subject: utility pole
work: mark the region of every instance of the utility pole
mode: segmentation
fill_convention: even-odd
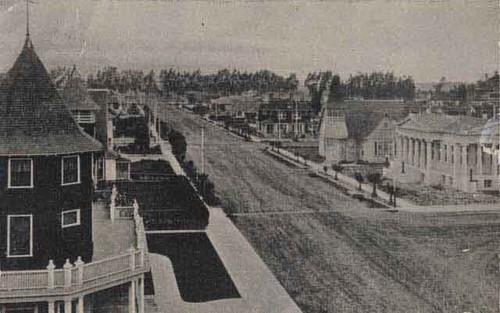
[[[280,111],[278,108],[278,115],[277,113],[278,121],[278,142],[277,149],[279,153],[279,147],[281,140],[281,120]]]
[[[298,137],[298,104],[296,100],[294,100],[295,104],[295,135],[297,139]]]
[[[393,206],[395,207],[397,206],[396,199],[396,189],[397,191],[396,184],[397,180],[396,179],[397,170],[395,168],[396,151],[397,143],[396,130],[397,132],[397,124],[394,129],[393,136],[393,154],[392,158],[393,162],[392,166],[393,176],[393,197],[392,195],[393,201]],[[399,147],[399,149],[402,149],[402,147]]]
[[[202,174],[206,173],[204,171],[204,126],[202,126],[201,133],[201,168]]]

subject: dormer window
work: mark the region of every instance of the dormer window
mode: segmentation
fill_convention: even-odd
[[[33,188],[33,160],[29,158],[10,158],[8,165],[8,188]]]
[[[61,173],[62,185],[69,185],[76,184],[80,183],[80,158],[77,154],[76,156],[64,156],[62,159],[62,171]]]

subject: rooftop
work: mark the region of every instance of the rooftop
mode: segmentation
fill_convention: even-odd
[[[63,97],[70,110],[91,111],[96,111],[100,109],[87,90],[86,82],[77,71],[76,66],[74,66],[72,70],[68,73],[61,91]]]
[[[337,139],[345,138],[345,131],[347,131],[347,138],[358,140],[362,140],[373,132],[383,119],[388,116],[382,112],[370,111],[356,111],[352,112],[347,112],[343,113],[346,129],[340,128],[339,127],[338,123],[334,123],[327,121],[325,124],[325,138],[339,138]],[[331,110],[327,113],[330,114]]]
[[[482,119],[474,117],[462,115],[450,115],[429,113],[429,114],[414,115],[401,124],[399,128],[404,129],[415,130],[425,132],[432,132],[454,134],[480,134],[483,127],[486,123],[486,121]]]
[[[43,64],[35,52],[34,47],[28,35],[24,46],[13,66],[8,72],[4,80],[0,82],[0,155],[48,155],[77,153],[101,150],[102,146],[99,142],[83,132],[75,122],[62,98],[58,93],[51,80]]]

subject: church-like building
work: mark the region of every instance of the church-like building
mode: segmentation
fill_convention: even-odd
[[[393,153],[393,134],[395,126],[395,120],[383,111],[371,110],[351,110],[340,107],[342,103],[333,103],[323,109],[319,132],[319,155],[323,156],[328,164],[339,163],[366,162],[364,163],[383,163],[388,162]]]

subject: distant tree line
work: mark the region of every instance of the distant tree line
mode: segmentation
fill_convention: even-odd
[[[128,91],[145,92],[150,93],[159,91],[156,81],[156,73],[152,70],[145,74],[140,70],[124,70],[120,71],[115,67],[107,67],[94,73],[89,74],[87,78],[87,84],[89,88],[105,88],[123,93]]]
[[[261,70],[252,72],[223,69],[213,74],[204,74],[199,70],[191,71],[181,71],[170,69],[160,70],[158,77],[153,69],[147,73],[140,70],[120,70],[116,67],[105,67],[87,76],[87,86],[90,88],[105,88],[123,93],[128,91],[151,92],[158,92],[162,91],[169,94],[183,95],[190,92],[205,92],[222,96],[240,94],[246,91],[255,90],[261,92],[270,92],[295,90],[299,83],[295,73],[293,73],[286,77],[281,76],[269,70]],[[54,80],[65,74],[68,70],[62,66],[51,70],[51,75]]]
[[[327,101],[335,100],[354,99],[358,98],[372,100],[377,99],[399,99],[410,100],[414,98],[415,94],[415,84],[411,76],[396,76],[391,72],[382,72],[360,73],[351,76],[343,81],[340,76],[330,71],[320,72],[309,73],[304,81],[304,85],[309,89],[314,107],[319,111],[322,100]]]
[[[280,76],[269,70],[262,70],[255,72],[251,72],[223,69],[214,74],[202,74],[200,70],[189,72],[185,71],[181,72],[173,69],[169,69],[160,71],[159,78],[160,84],[164,92],[171,94],[184,94],[189,91],[209,92],[222,96],[240,94],[246,91],[255,90],[262,92],[267,92],[283,90],[295,90],[299,84],[296,75],[292,73],[287,77]]]

